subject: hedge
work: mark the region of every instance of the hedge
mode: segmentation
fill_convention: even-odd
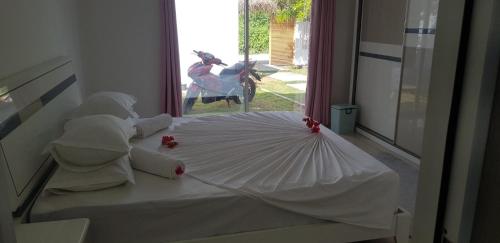
[[[251,12],[249,18],[249,29],[250,33],[249,38],[249,43],[250,47],[249,49],[249,53],[252,54],[268,53],[269,47],[269,25],[270,19],[268,14],[263,12]],[[244,51],[244,16],[240,14],[239,19],[239,51],[241,55]]]

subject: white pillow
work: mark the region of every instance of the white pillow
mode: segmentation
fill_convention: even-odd
[[[127,135],[129,139],[136,135],[136,130],[135,126],[136,124],[131,118],[125,119],[125,120],[112,115],[101,114],[99,115],[92,115],[79,118],[67,121],[64,125],[64,132],[72,130],[80,129],[87,126],[104,126],[105,130],[109,126],[118,129],[120,129],[121,133]]]
[[[66,191],[90,191],[108,188],[118,186],[128,182],[135,184],[135,180],[128,156],[123,156],[123,157],[98,170],[94,171],[81,173],[82,172],[72,172],[60,167],[58,168],[45,187],[45,190],[58,194],[63,193]]]
[[[66,123],[64,128],[65,132],[60,138],[51,143],[49,149],[51,154],[61,167],[67,170],[78,172],[84,172],[96,170],[105,166],[109,163],[129,153],[130,148],[129,139],[135,134],[133,125],[128,121],[109,115],[94,115],[71,120]]]
[[[133,96],[127,94],[116,92],[99,92],[90,96],[77,108],[70,114],[70,119],[73,119],[90,115],[102,114],[106,114],[113,115],[126,120],[128,117],[137,118],[140,116],[133,110],[133,105],[136,103],[137,99]]]

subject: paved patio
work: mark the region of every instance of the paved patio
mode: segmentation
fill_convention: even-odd
[[[270,78],[284,82],[288,86],[304,92],[306,91],[307,81],[307,76],[303,74],[296,73],[288,71],[280,71],[267,76]]]
[[[308,77],[302,74],[299,74],[291,72],[281,71],[282,72],[277,72],[269,76],[271,78],[285,82],[292,82],[299,81],[306,82],[307,78]]]

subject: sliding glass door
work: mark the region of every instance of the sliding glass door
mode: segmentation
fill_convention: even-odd
[[[177,0],[176,4],[183,94],[183,114],[189,116],[251,111],[303,111],[307,74],[310,8],[312,0],[219,0],[215,1],[199,0]]]

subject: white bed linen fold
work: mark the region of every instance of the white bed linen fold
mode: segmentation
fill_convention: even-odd
[[[179,143],[173,150],[159,146],[161,134],[153,136],[149,139],[138,141],[138,145],[153,148],[183,161],[186,165],[187,174],[206,183],[259,199],[278,207],[302,214],[318,218],[374,228],[390,228],[398,203],[399,178],[397,174],[369,155],[323,126],[319,134],[311,133],[302,120],[302,115],[291,112],[264,112],[260,113],[244,113],[225,116],[216,116],[202,117],[176,127],[175,131],[169,131],[169,135],[174,135]]]

